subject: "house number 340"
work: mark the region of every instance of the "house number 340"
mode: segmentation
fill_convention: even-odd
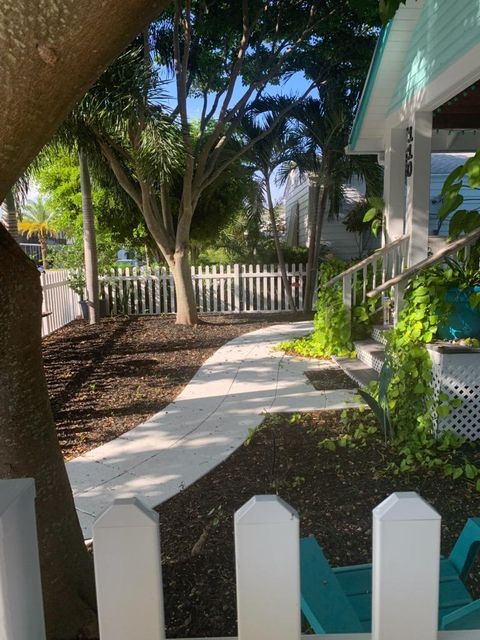
[[[409,126],[406,130],[407,136],[407,144],[405,158],[405,174],[407,178],[411,176],[413,172],[413,127]]]

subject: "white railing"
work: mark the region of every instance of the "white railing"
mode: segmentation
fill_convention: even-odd
[[[345,306],[350,309],[357,304],[366,302],[371,290],[378,290],[378,287],[400,274],[406,269],[409,243],[409,235],[404,235],[379,249],[363,260],[353,265],[327,282],[325,286],[331,286],[341,281],[343,288],[343,301]]]
[[[258,312],[262,313],[288,311],[288,304],[285,294],[280,271],[276,265],[236,265],[200,266],[191,268],[192,277],[198,310],[203,313],[245,313]],[[110,274],[101,277],[101,292],[106,300],[109,313],[113,315],[122,313],[130,315],[175,313],[176,307],[174,277],[167,268],[148,269],[144,267],[139,268],[114,269]],[[303,297],[306,273],[303,265],[289,265],[287,269],[297,309],[302,311],[304,302]]]
[[[44,337],[74,320],[79,314],[79,297],[68,285],[67,279],[68,275],[68,270],[49,270],[40,274],[43,295],[42,318],[42,337]]]
[[[437,632],[439,590],[440,515],[414,492],[394,493],[373,510],[372,633],[307,636],[334,640],[478,640],[479,630]],[[159,515],[134,498],[123,498],[115,501],[94,524],[93,543],[100,632],[100,640],[165,640],[164,604],[159,531]],[[299,517],[296,511],[276,496],[255,496],[236,512],[234,520],[238,632],[239,640],[301,640],[300,589]],[[18,640],[45,639],[35,521],[33,480],[1,480],[0,485],[0,528],[9,534],[0,538],[0,637]]]

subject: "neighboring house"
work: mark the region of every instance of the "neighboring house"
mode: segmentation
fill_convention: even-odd
[[[458,153],[444,154],[434,153],[431,157],[430,207],[429,224],[429,235],[447,238],[450,216],[442,222],[439,222],[437,215],[442,203],[442,188],[445,180],[452,171],[459,166],[465,163],[472,154],[470,153]],[[480,191],[465,187],[461,189],[461,195],[465,198],[461,209],[470,210],[476,210],[480,209]]]
[[[362,181],[352,181],[344,186],[344,200],[338,216],[331,219],[325,218],[322,229],[321,240],[322,244],[338,257],[347,260],[357,258],[379,246],[379,240],[373,237],[368,231],[361,235],[347,231],[344,222],[346,217],[353,207],[364,200],[365,186]],[[289,175],[284,194],[286,221],[286,242],[288,246],[309,246],[309,217],[313,211],[315,205],[316,187],[314,178],[305,174],[301,174],[298,170],[293,170]]]

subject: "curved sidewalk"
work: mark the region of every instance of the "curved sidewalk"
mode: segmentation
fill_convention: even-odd
[[[84,535],[89,539],[93,522],[116,498],[136,495],[151,507],[158,505],[198,479],[226,458],[243,443],[249,431],[261,423],[265,412],[291,412],[341,408],[351,403],[354,392],[350,390],[317,391],[308,382],[304,374],[307,369],[334,366],[328,363],[291,357],[272,349],[279,342],[306,334],[312,329],[312,322],[298,322],[271,326],[235,338],[216,351],[202,366],[174,401],[147,421],[113,440],[70,461],[66,465]]]

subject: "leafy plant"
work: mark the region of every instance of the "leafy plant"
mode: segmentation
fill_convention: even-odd
[[[378,197],[369,197],[368,202],[371,206],[365,214],[363,218],[363,222],[370,223],[371,227],[372,234],[377,238],[379,232],[383,229],[383,218],[384,202],[382,198]]]
[[[441,223],[453,213],[449,223],[449,235],[452,240],[457,238],[463,233],[468,233],[476,229],[480,226],[480,212],[473,210],[459,209],[464,201],[464,197],[461,193],[461,189],[465,186],[475,189],[480,188],[480,150],[478,150],[474,156],[470,158],[462,165],[453,170],[445,181],[442,190],[442,205],[438,213],[438,218]]]
[[[288,351],[292,351],[304,356],[327,358],[333,355],[342,356],[350,355],[353,348],[351,337],[351,330],[350,319],[347,311],[343,304],[341,283],[330,287],[324,286],[328,281],[346,268],[345,262],[336,259],[332,259],[322,264],[318,286],[318,294],[313,333],[308,336],[281,344],[280,348]]]

